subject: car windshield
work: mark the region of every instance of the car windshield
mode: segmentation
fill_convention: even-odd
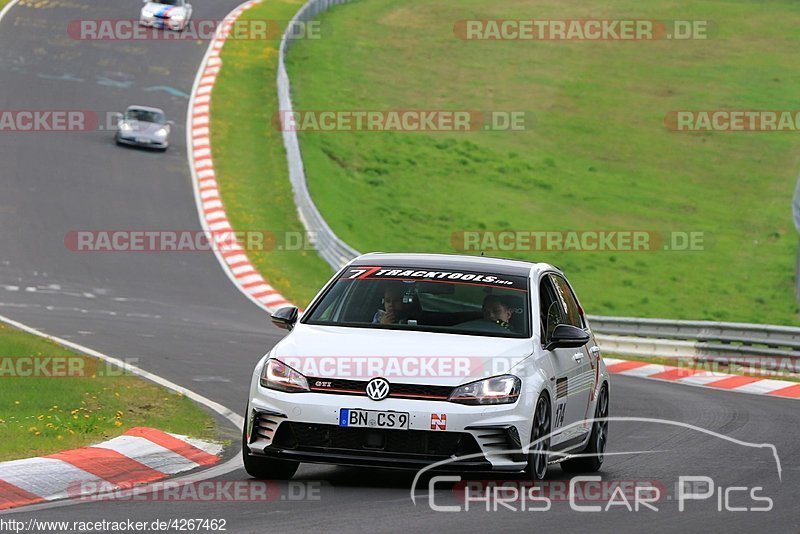
[[[185,2],[185,0],[150,0],[153,2],[151,3],[159,4],[175,6],[183,6]]]
[[[125,115],[125,120],[131,120],[161,124],[165,124],[166,119],[163,113],[148,110],[136,109],[128,110]]]
[[[328,289],[323,296],[306,314],[302,320],[303,324],[424,331],[499,337],[530,338],[529,286],[527,277],[502,275],[486,272],[456,271],[430,268],[352,267],[344,272]]]

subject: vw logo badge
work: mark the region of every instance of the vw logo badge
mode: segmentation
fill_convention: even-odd
[[[369,398],[376,401],[382,400],[388,396],[389,392],[389,382],[382,378],[375,378],[368,382],[366,389],[366,393]]]

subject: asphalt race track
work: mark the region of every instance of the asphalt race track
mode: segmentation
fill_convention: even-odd
[[[0,24],[0,109],[73,109],[112,112],[134,103],[161,107],[174,122],[171,150],[164,154],[116,147],[110,131],[0,133],[0,314],[119,358],[129,358],[140,367],[193,390],[239,413],[245,405],[252,366],[281,336],[268,317],[234,287],[210,252],[158,253],[115,253],[71,252],[63,242],[70,230],[200,230],[185,147],[185,116],[190,90],[207,43],[156,41],[73,41],[66,32],[69,22],[78,19],[127,19],[136,17],[141,3],[129,0],[50,0],[17,4]],[[555,498],[549,511],[485,511],[481,502],[460,513],[436,512],[429,507],[426,483],[419,487],[416,507],[409,496],[413,472],[303,465],[294,479],[309,485],[279,483],[280,493],[273,502],[88,502],[13,513],[15,519],[95,521],[194,518],[226,519],[229,532],[278,532],[317,529],[346,532],[491,532],[512,529],[592,530],[624,532],[655,531],[799,531],[797,497],[800,492],[800,405],[792,400],[717,391],[619,376],[611,387],[611,415],[662,419],[687,423],[746,442],[775,444],[781,461],[781,480],[771,450],[731,442],[690,428],[638,422],[611,423],[609,453],[604,465],[601,476],[608,481],[652,481],[666,490],[657,511],[616,506],[609,512],[577,512]],[[673,488],[679,476],[711,476],[717,492],[709,500],[688,502],[680,513]],[[222,19],[240,0],[195,1],[195,19]],[[761,507],[765,503],[749,498],[750,491],[773,500],[770,512],[725,511],[725,488],[741,488],[730,493],[729,507]],[[434,497],[438,505],[459,504],[449,486],[441,484]],[[224,482],[249,480],[242,469],[223,475]],[[238,430],[221,420],[235,451]],[[550,477],[557,484],[569,479],[554,465]]]

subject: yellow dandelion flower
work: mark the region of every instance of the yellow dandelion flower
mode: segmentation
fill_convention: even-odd
[[[120,421],[118,420],[114,422],[114,425],[117,427],[119,427],[123,425],[124,424]]]
[[[58,435],[57,438],[57,440],[63,440],[63,436],[62,435]]]

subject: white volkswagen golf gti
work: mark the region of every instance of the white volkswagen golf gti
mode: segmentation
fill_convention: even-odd
[[[451,255],[374,253],[358,257],[336,274],[301,315],[294,307],[280,309],[271,317],[274,324],[291,332],[261,359],[253,374],[243,432],[243,459],[247,472],[255,478],[290,478],[302,462],[418,469],[436,463],[440,469],[524,471],[533,479],[544,479],[549,463],[560,462],[565,472],[597,471],[602,463],[607,439],[609,404],[609,376],[579,301],[563,273],[552,265],[494,258]]]

